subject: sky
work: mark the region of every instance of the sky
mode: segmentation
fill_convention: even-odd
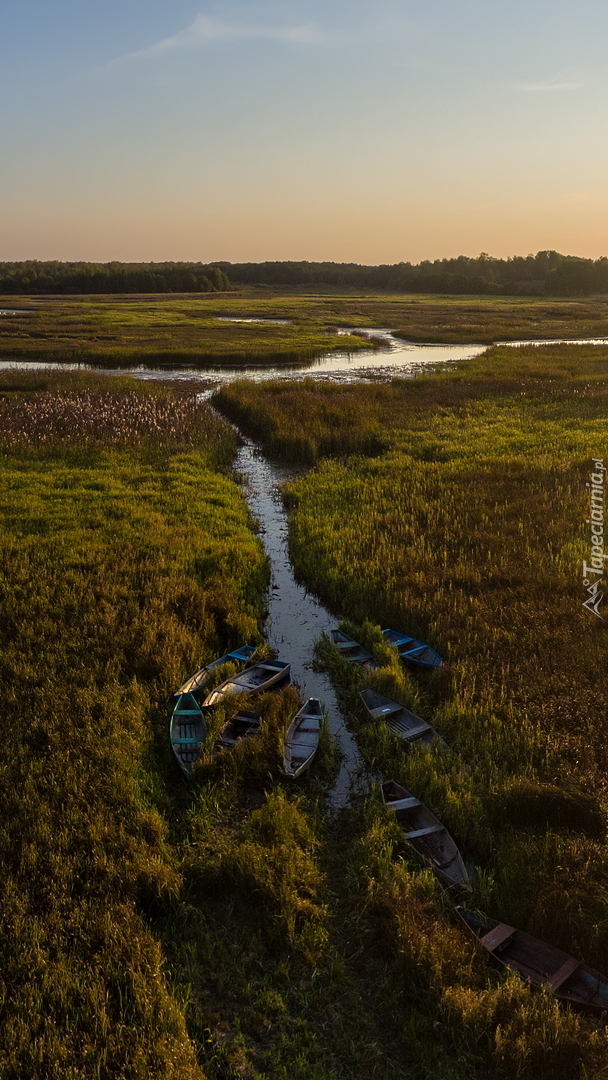
[[[594,258],[608,254],[607,0],[374,0],[283,0],[279,3],[189,0],[0,0],[0,259],[257,261],[281,259],[389,263],[487,253],[502,257],[548,249]]]

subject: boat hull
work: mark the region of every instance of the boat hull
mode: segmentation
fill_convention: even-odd
[[[239,675],[229,678],[208,694],[203,703],[203,707],[215,706],[233,694],[242,693],[258,694],[270,689],[289,677],[290,669],[290,663],[276,660],[261,662],[247,669]]]
[[[432,811],[398,783],[391,780],[382,785],[383,798],[387,809],[393,811],[407,841],[431,866],[433,870],[443,883],[449,886],[470,890],[471,885],[469,876],[458,848],[450,834]]]
[[[206,723],[201,709],[196,700],[190,692],[178,696],[170,721],[169,733],[172,750],[182,772],[188,779],[192,778],[193,771],[200,757],[201,748],[206,736]]]
[[[331,639],[334,645],[339,651],[343,659],[353,664],[375,668],[379,666],[373,655],[359,643],[338,629],[334,629],[330,631]]]
[[[261,727],[262,719],[260,714],[244,710],[240,710],[225,724],[215,743],[215,753],[225,749],[233,749],[241,741],[259,733]]]
[[[175,692],[174,696],[177,697],[181,694],[186,693],[191,693],[196,694],[201,690],[208,680],[213,670],[223,664],[231,661],[242,664],[246,664],[255,651],[255,646],[245,645],[222,656],[209,664],[202,667],[192,676]]]
[[[608,1011],[608,978],[595,969],[579,961],[562,950],[513,927],[457,907],[459,918],[496,962],[516,972],[526,981],[534,986],[542,986],[554,994],[559,1000],[576,1008],[596,1013]]]
[[[368,689],[358,693],[368,712],[373,719],[385,721],[390,730],[406,741],[411,742],[421,742],[428,745],[437,742],[447,749],[447,744],[430,724],[403,706],[383,696],[372,690]]]
[[[283,762],[286,775],[293,778],[300,776],[311,764],[318,749],[323,720],[322,708],[318,699],[310,698],[295,716],[287,729],[284,747]]]
[[[432,668],[443,666],[444,662],[439,653],[429,645],[408,635],[389,629],[383,629],[382,633],[386,641],[397,648],[401,659],[423,667]]]

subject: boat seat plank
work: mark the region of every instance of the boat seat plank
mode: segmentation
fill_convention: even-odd
[[[414,727],[408,727],[395,721],[394,725],[389,724],[389,726],[393,726],[401,732],[405,738],[412,738],[425,732],[431,730],[431,726],[427,723],[424,722]]]
[[[186,716],[199,715],[201,709],[194,709],[186,710],[184,709],[174,710],[174,714],[176,717],[181,716]]]
[[[550,991],[554,992],[581,966],[581,962],[571,957],[546,981],[545,985]]]
[[[488,951],[492,952],[505,943],[512,937],[516,929],[506,924],[498,924],[495,928],[490,931],[480,938],[480,942]]]
[[[394,811],[413,808],[421,805],[419,800],[414,797],[409,797],[407,798],[386,802],[388,808]]]
[[[410,832],[406,832],[405,836],[407,840],[410,840],[419,838],[439,832],[445,831],[445,827],[442,825],[434,825]]]
[[[201,736],[194,738],[186,738],[182,737],[178,738],[173,738],[172,741],[173,743],[182,745],[183,744],[190,744],[199,743],[203,741]]]

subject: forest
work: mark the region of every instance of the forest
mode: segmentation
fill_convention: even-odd
[[[204,293],[226,291],[234,285],[261,285],[298,288],[323,286],[411,293],[474,295],[586,296],[608,291],[608,258],[591,259],[561,254],[555,251],[541,251],[536,254],[499,259],[483,253],[474,258],[462,255],[451,259],[371,266],[352,263],[295,261],[270,261],[258,263],[234,263],[219,261],[213,265],[185,262],[148,263],[99,263],[48,261],[0,262],[0,293],[11,295],[25,294]]]
[[[114,262],[103,264],[95,263],[27,260],[20,262],[0,262],[0,292],[8,295],[31,294],[95,294],[114,293],[219,292],[229,288],[228,278],[220,268],[199,263],[128,263]]]
[[[449,259],[426,260],[416,264],[405,262],[389,265],[366,266],[353,263],[311,262],[217,263],[233,283],[303,286],[324,285],[419,293],[533,295],[566,295],[581,296],[608,291],[608,259],[604,257],[596,260],[561,254],[555,251],[541,251],[534,255],[499,259],[483,253],[474,259],[463,255]]]

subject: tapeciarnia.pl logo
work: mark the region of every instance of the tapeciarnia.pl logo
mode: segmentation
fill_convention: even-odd
[[[599,609],[605,596],[600,586],[606,586],[603,576],[605,571],[605,564],[604,560],[608,559],[608,552],[604,553],[604,497],[606,468],[602,459],[592,459],[594,471],[591,472],[590,481],[586,486],[590,489],[590,518],[585,521],[590,527],[590,564],[584,558],[582,571],[583,583],[587,596],[582,605],[605,622],[604,618]]]

